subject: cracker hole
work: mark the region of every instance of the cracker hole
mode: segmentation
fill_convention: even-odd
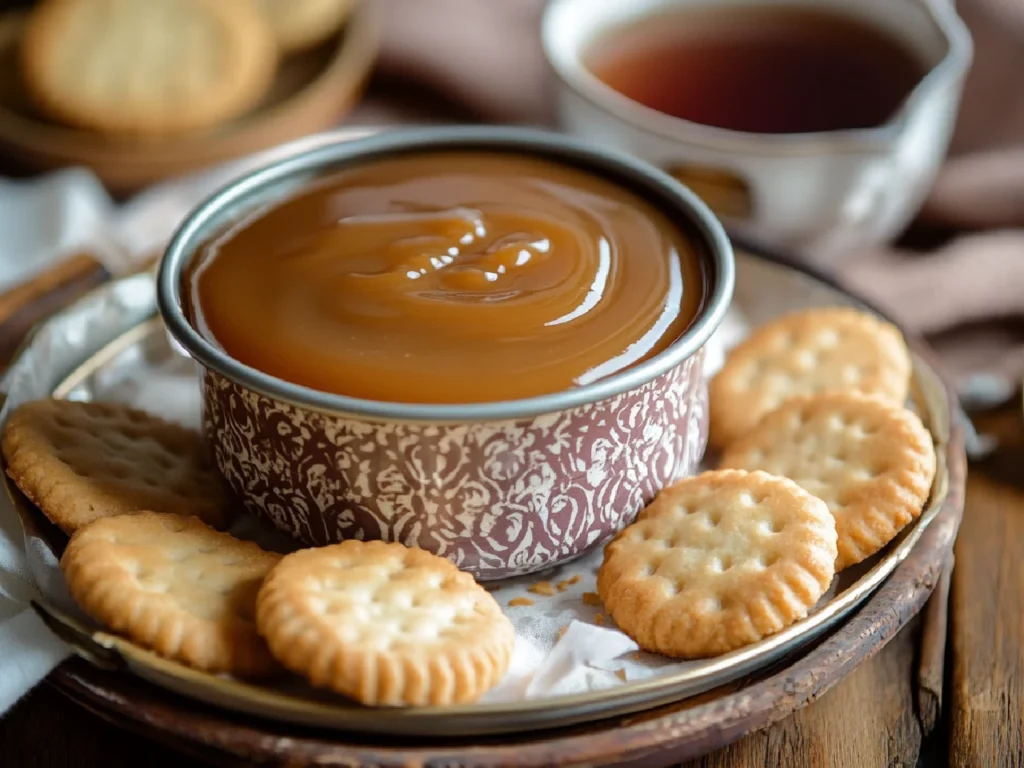
[[[814,368],[818,361],[817,356],[812,352],[808,350],[804,350],[797,355],[797,366],[803,371],[808,371]]]
[[[740,504],[745,507],[751,507],[755,506],[755,501],[751,493],[747,492],[740,493],[739,500]]]
[[[703,602],[703,607],[705,611],[712,612],[717,612],[722,610],[722,603],[720,599],[716,597],[712,597],[710,598],[706,598]]]
[[[710,527],[717,527],[721,523],[722,517],[721,513],[716,510],[712,510],[707,513],[706,516]]]
[[[726,554],[719,557],[720,570],[724,571],[728,570],[732,568],[734,563],[731,555]]]
[[[828,349],[836,346],[841,338],[841,333],[834,329],[826,329],[819,332],[814,338],[814,342],[818,347]]]
[[[855,385],[861,382],[862,378],[863,378],[860,369],[854,366],[847,366],[842,369],[841,376],[843,383],[850,385]]]

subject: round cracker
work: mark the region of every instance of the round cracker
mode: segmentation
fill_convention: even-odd
[[[786,479],[762,472],[712,471],[682,481],[662,491],[640,516],[607,545],[598,575],[598,592],[616,624],[644,649],[678,658],[697,658],[721,654],[761,640],[803,618],[827,590],[833,577],[836,552],[836,526],[824,503]]]
[[[406,548],[398,543],[347,541],[331,546],[300,551],[284,557],[269,575],[258,597],[256,623],[280,663],[316,684],[369,705],[440,705],[474,700],[498,682],[508,667],[516,638],[513,627],[490,594],[450,562],[418,548]]]
[[[230,673],[245,677],[264,676],[281,670],[256,630],[254,618],[256,595],[264,577],[281,556],[210,528],[194,517],[146,512],[133,515],[100,519],[74,533],[60,562],[72,597],[89,616],[112,630],[165,657],[205,671]]]
[[[932,437],[917,416],[907,409],[879,399],[853,393],[835,393],[794,399],[764,418],[753,430],[728,447],[721,460],[721,466],[749,470],[758,469],[791,478],[803,488],[824,501],[835,518],[838,535],[837,572],[865,559],[889,543],[906,525],[919,516],[929,496],[937,465]]]
[[[906,400],[912,369],[909,353],[901,333],[896,327],[870,314],[847,308],[823,308],[791,313],[761,326],[730,352],[723,367],[710,383],[710,439],[715,446],[724,447],[755,425],[764,416],[793,396],[835,391],[853,391],[878,396],[900,405]]]
[[[268,21],[249,0],[45,0],[31,14],[22,45],[22,68],[28,89],[42,110],[65,123],[99,131],[147,136],[163,136],[210,127],[238,116],[254,107],[268,90],[275,74],[277,49]]]
[[[99,518],[147,510],[197,516],[218,528],[227,527],[230,517],[220,482],[207,465],[205,449],[199,433],[121,404],[59,400],[41,400],[22,404],[12,413],[3,429],[2,449],[8,473],[20,490],[55,524],[68,534]]]

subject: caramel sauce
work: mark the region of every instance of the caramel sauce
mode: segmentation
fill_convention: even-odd
[[[185,276],[193,326],[237,360],[275,377],[326,392],[389,402],[464,403],[515,399],[571,389],[623,370],[664,350],[694,320],[703,292],[700,263],[688,239],[659,209],[630,191],[590,173],[541,159],[497,153],[449,152],[397,156],[348,168],[287,200],[260,211],[206,244]]]

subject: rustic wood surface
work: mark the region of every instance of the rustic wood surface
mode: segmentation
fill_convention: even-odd
[[[951,674],[946,690],[949,730],[949,765],[960,766],[1024,766],[1024,553],[1024,426],[1018,406],[1011,412],[977,420],[983,430],[999,436],[1002,448],[990,459],[972,469],[963,524],[956,548],[956,565],[952,581],[949,642]]]

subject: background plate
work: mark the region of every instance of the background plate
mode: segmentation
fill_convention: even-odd
[[[270,92],[252,112],[224,125],[194,134],[152,143],[111,140],[103,135],[54,123],[34,110],[22,84],[17,59],[18,45],[27,14],[14,10],[0,16],[0,151],[8,163],[33,173],[74,165],[91,167],[108,189],[117,194],[127,194],[168,177],[181,175],[335,126],[340,116],[358,101],[375,60],[378,40],[371,0],[360,2],[339,34],[315,48],[287,57],[281,64]]]

